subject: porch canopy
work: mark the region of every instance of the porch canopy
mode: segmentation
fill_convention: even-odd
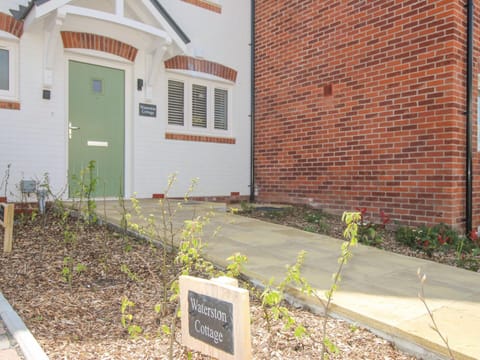
[[[44,32],[44,87],[51,87],[53,80],[53,71],[55,64],[55,52],[62,33],[95,35],[95,39],[106,38],[115,40],[133,48],[144,51],[147,55],[147,86],[151,85],[161,62],[173,56],[187,54],[187,44],[191,41],[157,0],[107,0],[103,1],[91,0],[33,0],[26,6],[21,6],[17,9],[11,11],[14,17],[24,21],[24,31],[40,23]],[[92,43],[89,49],[98,50]],[[135,61],[126,56],[127,60]]]

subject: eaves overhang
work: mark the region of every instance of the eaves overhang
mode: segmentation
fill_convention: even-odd
[[[186,44],[190,43],[190,39],[163,6],[156,0],[142,0],[145,6],[151,10],[153,15],[170,35],[182,51],[186,51]],[[36,19],[43,17],[56,10],[67,5],[73,1],[71,0],[31,0],[26,6],[20,5],[18,9],[9,10],[15,19],[25,21],[32,15]],[[118,22],[128,26],[132,25],[134,21],[127,21],[125,20],[119,21],[119,17],[106,14],[100,17],[108,21]],[[148,27],[141,25],[137,22],[133,28],[143,30]],[[154,34],[159,31],[149,31]],[[75,7],[71,7],[70,9],[77,8]],[[78,16],[79,11],[76,12]],[[94,17],[99,18],[98,15]]]

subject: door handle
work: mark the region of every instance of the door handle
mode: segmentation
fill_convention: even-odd
[[[72,139],[72,130],[78,130],[81,128],[77,126],[72,126],[72,124],[73,123],[69,122],[68,132],[69,136],[69,139]]]

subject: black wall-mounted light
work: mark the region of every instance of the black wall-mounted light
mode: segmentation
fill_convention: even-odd
[[[47,89],[43,89],[42,92],[42,99],[49,100],[51,99],[51,91]]]
[[[138,91],[142,91],[144,82],[143,79],[139,79],[141,78],[137,79],[137,89]]]

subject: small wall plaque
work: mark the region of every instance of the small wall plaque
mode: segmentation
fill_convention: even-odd
[[[156,117],[157,112],[157,108],[156,105],[143,103],[139,103],[139,115],[141,116],[152,117]]]

